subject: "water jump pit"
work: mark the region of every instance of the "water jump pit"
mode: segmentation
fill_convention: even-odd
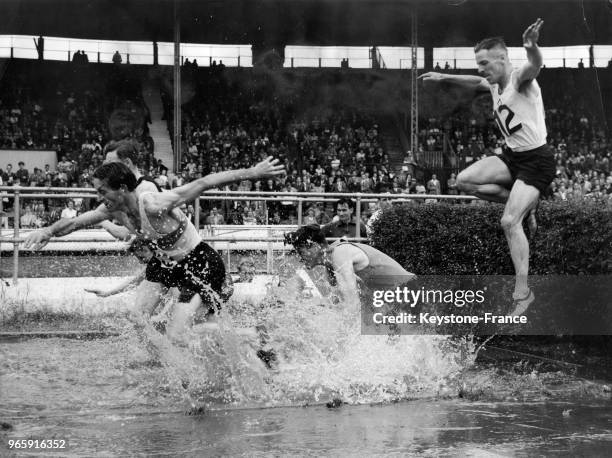
[[[611,439],[610,385],[597,374],[588,373],[578,354],[571,362],[561,357],[575,351],[549,341],[548,358],[510,345],[502,349],[493,341],[479,350],[480,341],[442,336],[369,336],[360,334],[358,311],[322,306],[318,298],[293,297],[287,292],[272,294],[265,286],[270,277],[258,276],[253,283],[237,285],[216,326],[196,325],[187,345],[176,345],[150,323],[134,326],[127,313],[135,298],[131,292],[103,299],[82,290],[86,287],[103,287],[118,281],[119,277],[39,278],[21,279],[17,286],[2,287],[0,305],[0,445],[8,453],[77,455],[174,454],[216,455],[255,454],[378,454],[382,453],[466,456],[509,456],[520,454],[604,455]],[[10,441],[31,440],[65,440],[63,449],[8,448]],[[273,356],[264,361],[258,353],[263,349]],[[170,309],[176,297],[171,294],[165,304]]]

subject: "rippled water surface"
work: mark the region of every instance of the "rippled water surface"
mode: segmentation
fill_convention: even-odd
[[[10,438],[57,438],[67,440],[69,454],[124,455],[128,453],[210,455],[250,455],[260,453],[295,454],[371,455],[377,453],[421,454],[428,456],[529,456],[533,455],[608,456],[612,442],[612,404],[604,397],[582,396],[589,385],[574,391],[570,397],[535,401],[476,402],[457,399],[431,400],[432,391],[449,394],[453,384],[442,383],[431,391],[418,384],[404,386],[405,394],[415,400],[395,403],[371,404],[367,400],[384,400],[386,390],[397,397],[398,384],[383,374],[379,379],[357,386],[343,385],[342,371],[354,370],[351,364],[337,366],[340,374],[326,378],[311,367],[312,377],[302,380],[297,373],[290,377],[281,369],[261,371],[266,393],[257,393],[228,378],[216,388],[207,368],[199,366],[192,349],[142,345],[135,333],[126,332],[120,336],[90,341],[59,339],[35,339],[0,345],[0,420],[11,425],[12,429],[0,432],[3,447]],[[485,371],[477,371],[464,378],[482,386],[509,383]],[[353,395],[357,404],[331,409],[322,404],[342,391],[344,396]],[[541,381],[528,376],[532,383],[524,382],[514,394],[543,386]]]
[[[0,341],[0,457],[10,453],[6,448],[9,438],[66,439],[69,448],[60,454],[118,456],[137,454],[207,456],[268,454],[281,455],[295,454],[368,456],[379,453],[436,456],[610,456],[612,440],[612,409],[609,385],[577,378],[566,373],[539,371],[538,367],[520,367],[519,371],[475,365],[475,347],[472,341],[441,336],[361,336],[359,311],[343,305],[322,304],[320,299],[299,297],[286,290],[267,291],[265,302],[236,301],[226,305],[217,326],[186,335],[183,343],[172,342],[147,322],[136,325],[120,314],[101,317],[103,326],[89,326],[87,315],[66,321],[99,329],[112,329],[116,335],[96,340],[54,338]],[[256,355],[262,349],[275,355],[268,368]],[[118,296],[107,301],[128,302],[131,296]],[[119,269],[129,269],[125,259],[117,259]],[[335,408],[325,407],[333,399]],[[53,315],[39,315],[45,320]]]

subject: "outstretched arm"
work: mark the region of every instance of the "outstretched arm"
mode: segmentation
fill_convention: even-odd
[[[482,91],[490,91],[490,85],[484,78],[474,75],[461,75],[447,74],[436,72],[428,72],[419,76],[418,79],[422,79],[424,83],[436,82],[434,83],[445,82],[455,84],[467,89]]]
[[[538,75],[543,64],[543,57],[537,44],[540,30],[544,22],[539,17],[536,22],[530,25],[523,34],[523,41],[527,56],[528,61],[519,69],[516,83],[517,87],[519,86],[524,82],[535,79]]]
[[[104,221],[100,223],[100,226],[108,232],[114,237],[119,240],[126,241],[130,238],[132,234],[126,227],[115,224],[109,221]]]
[[[350,248],[347,244],[348,249],[344,249],[344,247],[339,247],[334,250],[331,256],[338,286],[345,302],[349,304],[360,304],[358,290],[357,278],[355,271],[354,265],[358,260],[354,258],[357,256]]]
[[[128,278],[124,280],[114,287],[107,290],[99,288],[84,288],[85,291],[95,294],[100,297],[106,297],[114,295],[122,292],[133,286],[135,286],[142,282],[145,278],[146,269],[143,269],[140,274],[134,277]]]
[[[79,229],[97,224],[109,218],[109,213],[105,206],[101,205],[97,209],[86,212],[74,218],[67,219],[61,219],[52,225],[30,233],[26,238],[24,244],[24,248],[37,250],[41,249],[47,244],[51,237],[63,236],[73,232]]]
[[[248,169],[242,169],[217,173],[209,175],[179,187],[175,188],[169,192],[150,194],[145,197],[145,210],[149,213],[161,213],[166,212],[185,203],[193,200],[206,190],[222,186],[229,183],[242,180],[253,180],[262,178],[278,176],[284,173],[284,166],[278,164],[278,159],[274,159],[270,156],[265,160]]]

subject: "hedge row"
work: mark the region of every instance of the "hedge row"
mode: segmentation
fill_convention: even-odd
[[[434,204],[407,204],[394,206],[384,212],[373,225],[372,245],[394,258],[409,271],[422,275],[515,275],[505,237],[500,224],[503,208],[501,204],[487,204],[479,205],[438,203]],[[591,201],[573,202],[544,202],[539,207],[537,214],[539,228],[537,234],[530,241],[530,275],[568,274],[577,275],[584,274],[595,275],[612,273],[612,208],[604,203]]]

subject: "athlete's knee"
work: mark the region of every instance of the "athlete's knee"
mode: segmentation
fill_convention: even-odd
[[[517,229],[521,227],[522,220],[517,216],[510,213],[505,213],[502,217],[500,221],[502,229],[507,233]]]
[[[463,171],[458,174],[457,179],[457,186],[460,191],[469,192],[467,191],[472,191],[474,188],[474,184],[472,180],[470,178],[469,173]]]

